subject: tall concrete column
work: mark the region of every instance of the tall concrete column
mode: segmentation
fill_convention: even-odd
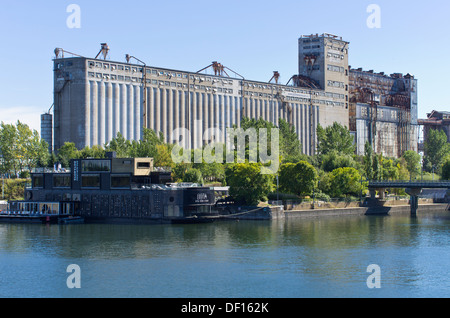
[[[107,131],[105,143],[109,143],[113,137],[113,86],[111,82],[108,82],[107,87],[107,119],[108,117],[107,124]]]
[[[104,82],[100,82],[98,83],[99,87],[99,101],[98,122],[99,120],[98,129],[98,138],[97,145],[101,145],[103,146],[105,142],[105,133],[106,129],[105,125],[106,121],[106,102],[105,98],[106,94],[105,89],[106,89],[105,84]]]
[[[121,110],[120,127],[120,131],[122,135],[126,140],[128,136],[127,129],[127,89],[125,84],[121,84],[121,107],[120,105]]]
[[[115,138],[120,130],[120,85],[116,83],[114,85],[114,121],[113,138]]]
[[[221,114],[221,122],[220,126],[221,132],[221,142],[223,143],[225,142],[226,124],[227,126],[226,114],[227,116],[226,109],[226,102],[227,96],[223,95],[219,95],[219,99],[220,103],[219,102]]]
[[[91,115],[91,143],[90,141],[91,146],[96,145],[98,145],[98,87],[97,82],[92,82],[92,94]]]
[[[234,106],[236,118],[236,125],[239,129],[241,127],[240,123],[241,119],[243,100],[242,98],[237,97],[235,100],[235,104]]]
[[[197,124],[197,116],[202,119],[202,94],[198,94],[199,98],[197,100],[197,93],[193,92],[191,97],[190,100],[190,105],[188,105],[191,114],[190,123],[191,125],[190,132],[192,136],[192,143],[193,149],[197,149],[199,146],[200,139],[199,135],[202,130],[201,126]],[[197,109],[199,110],[197,115]]]
[[[204,111],[204,106],[206,103],[206,98],[204,93],[198,93],[198,100],[196,97],[195,101],[196,99],[195,109],[198,109],[198,114],[196,111],[196,116],[198,116],[193,119],[198,119],[200,124],[199,127],[195,127],[196,135],[197,137],[197,133],[203,137],[203,132],[205,131],[205,127],[207,126],[205,122],[207,120],[204,115],[205,109]],[[197,96],[197,92],[193,94]],[[198,147],[198,144],[196,144],[196,147]]]
[[[168,90],[167,103],[167,136],[166,138],[167,142],[170,142],[170,136],[173,130],[174,118],[174,101],[173,99],[174,95],[174,91],[171,89]]]
[[[143,117],[140,115],[143,114],[143,105],[141,99],[142,86],[133,86],[134,92],[134,139],[136,140],[140,140],[141,138],[141,133],[143,125]]]
[[[164,141],[167,142],[167,106],[168,108],[167,101],[167,91],[168,90],[164,89],[162,91],[162,120],[161,122],[163,135],[164,137]]]
[[[180,124],[180,110],[181,106],[179,102],[180,98],[180,91],[176,90],[173,91],[174,95],[174,105],[173,107],[175,116],[173,129],[175,129],[182,128]]]
[[[135,99],[134,94],[134,86],[130,84],[126,86],[128,86],[128,107],[127,111],[128,115],[128,136],[127,140],[133,140],[134,138],[134,124],[135,126],[134,117],[134,106],[135,108],[134,99]]]
[[[153,130],[155,130],[154,119],[155,114],[154,109],[155,109],[154,96],[154,90],[151,88],[150,88],[147,90],[149,95],[148,96],[148,117],[147,115],[148,121],[148,127]]]
[[[159,88],[156,89],[155,100],[156,100],[155,107],[155,121],[156,125],[155,126],[155,130],[159,137],[159,133],[161,130],[161,89]]]
[[[85,131],[85,146],[90,147],[91,137],[90,139],[91,129],[90,131],[91,125],[91,85],[92,85],[90,81],[87,81],[85,87],[86,98],[85,109],[85,123],[84,127]]]
[[[214,105],[214,100],[215,96],[213,94],[209,94],[209,107],[208,111],[209,113],[208,120],[208,124],[207,129],[212,128],[214,123],[214,116],[215,112]]]

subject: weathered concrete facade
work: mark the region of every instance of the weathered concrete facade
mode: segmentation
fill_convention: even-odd
[[[319,123],[325,127],[337,121],[348,127],[348,102],[343,87],[311,87],[294,81],[288,85],[247,80],[243,78],[235,78],[226,76],[222,73],[211,75],[126,63],[80,57],[62,58],[58,57],[54,59],[54,148],[58,149],[67,141],[75,142],[78,148],[89,146],[106,144],[120,132],[127,140],[137,140],[141,138],[144,127],[163,133],[166,142],[174,142],[171,138],[172,132],[178,128],[187,128],[191,137],[183,141],[183,147],[198,148],[210,141],[205,133],[210,129],[220,129],[219,142],[224,142],[226,137],[226,129],[236,124],[239,128],[241,117],[261,118],[277,125],[280,117],[295,126],[305,154],[314,154],[316,146],[316,130]],[[332,78],[325,67],[325,44],[321,47],[323,60],[320,69],[325,79]],[[347,63],[347,57],[343,63]]]
[[[239,128],[242,117],[268,120],[278,126],[280,117],[294,126],[302,145],[303,154],[311,155],[316,153],[317,141],[316,133],[318,124],[326,127],[337,122],[350,129],[355,136],[359,155],[366,141],[372,143],[376,152],[399,158],[407,149],[417,150],[417,80],[409,75],[394,74],[390,76],[352,69],[348,65],[349,43],[334,35],[328,34],[316,34],[299,37],[299,71],[285,85],[278,83],[279,73],[274,71],[274,77],[268,82],[248,80],[236,73],[229,75],[220,63],[213,62],[214,75],[128,63],[132,60],[127,55],[127,62],[121,62],[77,56],[68,58],[59,54],[63,49],[55,49],[54,73],[54,150],[58,149],[67,141],[74,142],[78,148],[106,144],[120,132],[127,140],[140,140],[144,127],[162,133],[166,142],[181,142],[184,147],[197,149],[210,142],[209,129],[219,130],[217,141],[225,143],[226,129],[235,125]],[[190,135],[183,139],[172,140],[172,132],[178,128],[187,129]],[[372,110],[369,117],[365,116],[368,104]],[[102,53],[106,46],[102,44]]]
[[[430,130],[440,130],[444,131],[447,137],[447,141],[450,143],[450,111],[439,111],[433,110],[431,113],[427,114],[427,119],[419,119],[418,123],[423,127],[423,135],[424,141],[426,141]]]
[[[408,74],[404,76],[398,73],[388,76],[383,73],[377,73],[350,68],[349,85],[350,94],[349,129],[354,133],[357,147],[357,154],[364,155],[364,144],[369,141],[375,152],[388,157],[401,157],[406,150],[418,151],[418,80]]]

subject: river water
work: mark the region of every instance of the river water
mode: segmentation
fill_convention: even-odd
[[[419,211],[417,219],[406,216],[355,216],[265,221],[232,221],[193,225],[25,225],[0,224],[0,297],[53,298],[106,297],[135,298],[240,298],[371,297],[450,297],[450,281],[448,273],[450,262],[450,212],[423,214]],[[80,288],[68,288],[68,277],[70,282],[78,282]],[[368,288],[368,281],[379,283],[378,288]],[[368,267],[373,264],[378,265],[378,270],[368,272]],[[67,271],[70,264],[78,265],[77,271]]]

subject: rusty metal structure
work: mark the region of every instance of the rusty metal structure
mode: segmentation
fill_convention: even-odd
[[[368,141],[376,152],[398,157],[408,150],[417,150],[417,82],[411,74],[404,75],[399,73],[395,73],[388,76],[383,73],[376,73],[372,70],[363,72],[362,68],[354,69],[349,68],[350,130],[358,134],[357,120],[363,117],[367,122]],[[368,112],[358,113],[355,109],[363,107],[369,105]],[[388,121],[390,124],[389,128],[386,126]]]

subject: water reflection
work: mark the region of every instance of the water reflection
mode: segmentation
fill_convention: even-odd
[[[60,264],[80,263],[89,268],[92,287],[83,291],[93,293],[101,291],[102,282],[96,281],[100,268],[102,275],[114,274],[117,280],[108,280],[119,288],[113,293],[111,288],[107,288],[106,295],[122,297],[119,286],[126,286],[132,282],[134,292],[128,291],[126,295],[168,297],[185,296],[186,289],[190,291],[189,297],[335,297],[374,295],[365,285],[368,265],[377,264],[383,269],[383,287],[376,297],[423,295],[434,296],[450,295],[446,269],[450,263],[449,247],[450,235],[448,213],[440,213],[411,218],[407,216],[356,216],[282,220],[276,221],[234,221],[195,225],[81,225],[59,226],[23,225],[0,225],[0,258],[6,262],[17,257],[30,266],[47,266],[55,263]],[[13,278],[8,277],[5,284],[14,289],[15,283]],[[64,284],[59,284],[56,289],[61,288],[67,294]],[[178,280],[168,280],[169,276]]]

